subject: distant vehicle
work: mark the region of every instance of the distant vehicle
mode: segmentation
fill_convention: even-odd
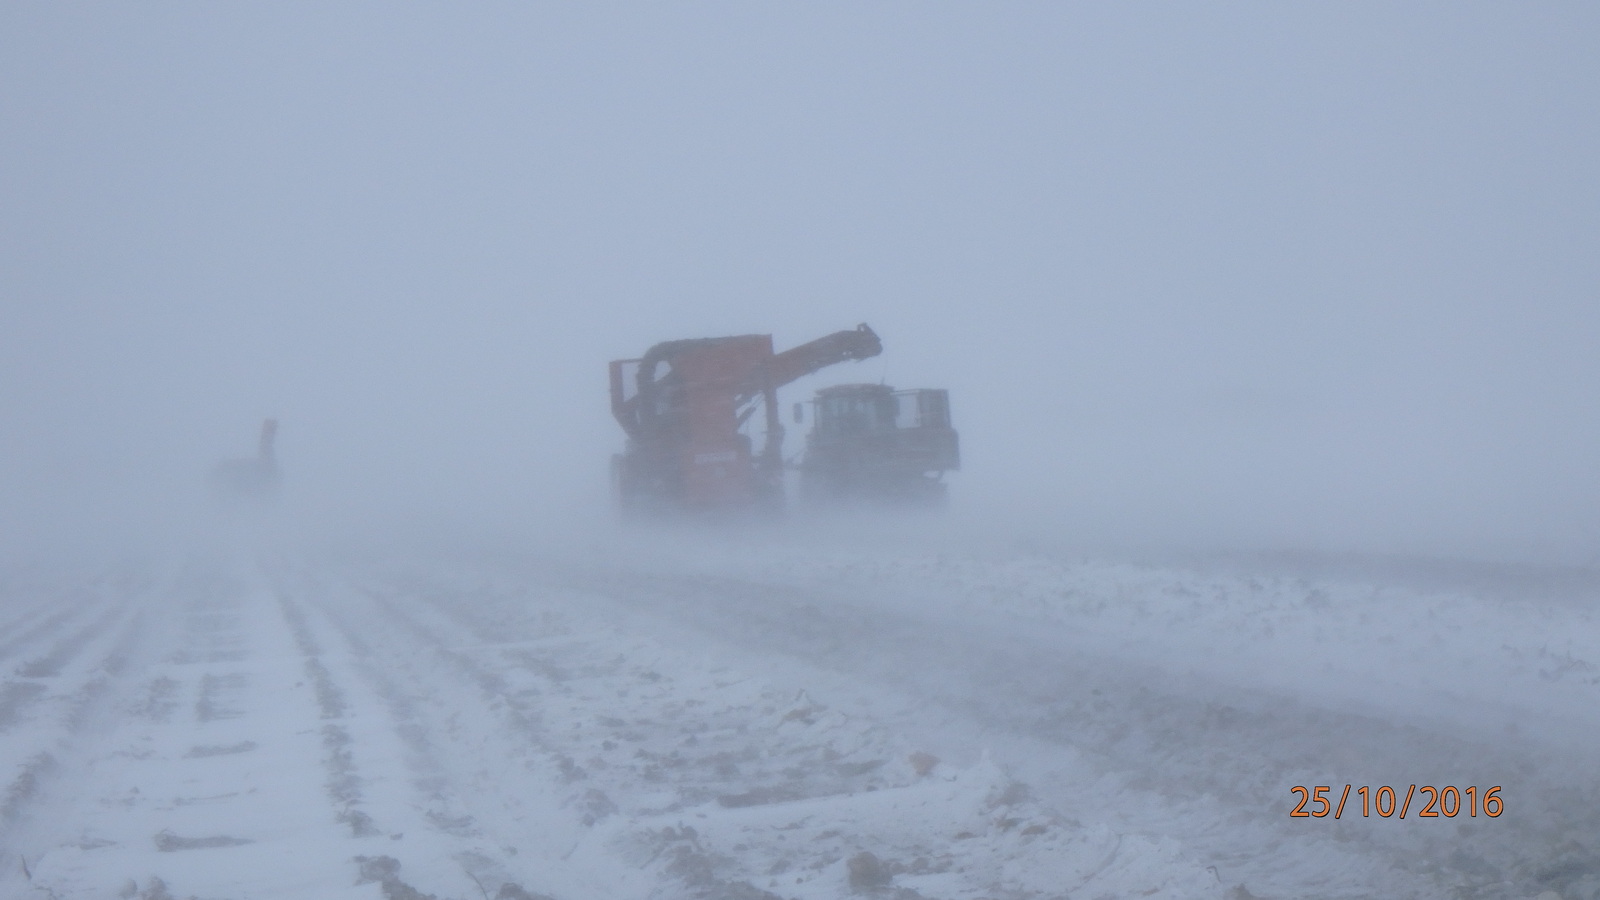
[[[837,332],[778,354],[773,352],[771,335],[750,335],[670,341],[655,345],[641,358],[610,362],[611,409],[628,438],[624,452],[612,458],[614,492],[624,512],[714,513],[775,511],[783,505],[782,419],[777,402],[778,388],[833,364],[876,356],[883,350],[879,337],[864,323],[854,329]],[[759,408],[763,409],[764,441],[759,450],[743,430]]]
[[[212,471],[210,479],[211,488],[218,499],[227,502],[263,501],[275,497],[281,478],[276,458],[274,445],[278,426],[277,419],[264,419],[261,427],[256,456],[252,458],[228,459],[217,464]]]
[[[918,506],[940,505],[948,496],[943,474],[960,468],[958,435],[951,425],[948,391],[942,389],[896,390],[883,384],[847,384],[819,390],[814,401],[814,422],[800,467],[802,499],[814,504],[865,503]],[[796,405],[796,420],[802,418],[802,407]]]

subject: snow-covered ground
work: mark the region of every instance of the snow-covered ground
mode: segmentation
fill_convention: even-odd
[[[1529,590],[1297,570],[1291,565],[1111,561],[1018,550],[783,538],[609,536],[505,553],[209,553],[177,563],[60,574],[20,570],[0,576],[0,896],[73,898],[675,898],[1530,897],[1600,898],[1600,623],[1593,589]],[[1291,818],[1294,785],[1349,785],[1500,787],[1503,815],[1364,817],[1353,794],[1340,818]]]

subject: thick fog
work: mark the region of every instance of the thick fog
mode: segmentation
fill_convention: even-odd
[[[829,370],[785,390],[785,403],[842,380],[949,389],[965,461],[952,486],[951,517],[976,526],[1123,544],[1373,551],[1591,564],[1600,558],[1600,108],[1600,14],[1591,5],[894,5],[5,5],[0,25],[0,538],[13,552],[184,533],[205,505],[204,478],[217,459],[250,455],[261,419],[278,417],[286,504],[306,527],[335,535],[403,523],[532,525],[608,516],[606,462],[624,440],[607,407],[605,364],[673,338],[769,332],[780,349],[865,321],[883,336],[883,356]]]
[[[0,4],[0,896],[601,900],[1060,897],[1600,900],[1600,8],[1592,4],[891,4]],[[770,334],[779,352],[841,331],[834,364],[781,388],[787,469],[727,432],[734,397],[696,395],[717,365],[753,382],[793,371],[739,342],[695,345],[614,409],[609,365],[675,339]],[[903,472],[856,459],[813,465],[821,419],[869,449],[932,450]],[[938,393],[898,407],[878,385],[947,390],[961,455],[945,496],[923,476],[952,460]],[[743,504],[729,516],[622,517],[663,500]],[[853,382],[800,423],[790,405]],[[764,516],[780,477],[792,487],[788,516]],[[847,515],[885,499],[915,501],[884,515]]]

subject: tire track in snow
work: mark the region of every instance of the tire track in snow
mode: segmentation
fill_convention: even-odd
[[[105,610],[95,619],[77,631],[60,640],[47,651],[19,665],[15,672],[20,676],[30,678],[47,678],[57,676],[64,666],[68,663],[115,620],[122,611],[118,606]]]
[[[498,779],[491,785],[476,784],[470,769],[518,768],[516,760],[497,756],[487,746],[485,735],[456,728],[460,699],[449,705],[439,691],[438,667],[417,671],[416,660],[430,656],[430,648],[417,646],[414,632],[396,636],[378,617],[363,616],[353,622],[349,613],[325,602],[317,608],[349,650],[354,669],[386,709],[393,730],[402,747],[410,791],[404,802],[418,814],[406,831],[431,831],[437,836],[426,844],[414,838],[405,850],[392,850],[425,880],[440,868],[439,856],[446,856],[486,895],[533,900],[547,896],[525,887],[532,882],[549,891],[548,881],[562,882],[564,878],[551,878],[547,869],[570,843],[539,831],[530,834],[527,826],[507,816],[505,796],[513,791]],[[372,868],[390,893],[418,890],[400,879],[401,860],[387,856],[362,861],[363,870]],[[483,795],[487,786],[494,796]]]
[[[52,602],[61,592],[37,584],[9,583],[5,573],[0,570],[0,612],[6,619],[0,626],[0,635],[13,634],[48,614],[52,606]],[[0,647],[4,647],[6,642],[0,640]]]
[[[322,659],[322,652],[302,612],[285,590],[278,590],[276,594],[282,615],[303,658],[306,674],[313,687],[323,724],[321,728],[327,794],[336,811],[336,819],[349,828],[352,837],[371,837],[381,831],[362,807],[362,779],[357,770],[351,750],[351,736],[342,721],[348,709],[344,694],[334,682]]]
[[[62,712],[56,722],[32,735],[32,749],[9,782],[0,803],[0,865],[8,866],[17,860],[14,837],[19,830],[30,824],[33,809],[50,794],[52,779],[66,772],[82,753],[80,742],[96,723],[110,713],[139,644],[147,638],[147,616],[134,612],[126,618],[104,656],[86,672],[76,687],[60,694]]]
[[[301,678],[306,663],[277,598],[261,587],[258,572],[235,561],[235,568],[187,571],[164,590],[164,602],[144,605],[161,616],[152,627],[163,642],[122,673],[120,715],[90,748],[56,756],[58,791],[50,792],[53,827],[29,836],[34,889],[59,898],[122,896],[343,896],[358,875],[352,857],[371,850],[335,814],[360,809],[328,809],[329,791],[339,786],[325,767],[329,753],[314,687]],[[8,887],[25,890],[20,874]]]
[[[523,698],[503,674],[475,657],[455,649],[463,643],[476,644],[480,639],[469,633],[466,640],[448,641],[440,633],[455,630],[435,616],[433,623],[425,624],[410,611],[402,609],[394,596],[367,590],[367,596],[379,609],[384,620],[401,624],[414,640],[468,679],[508,728],[548,760],[564,782],[569,783],[579,780],[584,776],[583,769],[574,758],[556,748],[549,739],[540,712]]]
[[[38,655],[14,669],[17,676],[0,683],[0,736],[15,728],[31,708],[50,694],[50,681],[107,629],[123,610],[113,604],[75,633],[61,639]],[[65,610],[18,639],[18,648],[27,646],[20,641],[25,637],[34,643],[59,631],[64,623],[84,615],[91,610]]]
[[[72,691],[52,683],[98,638],[107,632],[116,620],[127,615],[125,605],[116,605],[104,611],[86,626],[58,641],[46,651],[18,667],[17,676],[0,684],[0,735],[12,730],[21,723],[32,708],[51,696],[60,697]],[[70,678],[83,679],[103,670],[116,659],[113,655]]]
[[[419,598],[440,617],[455,621],[465,632],[463,639],[491,647],[511,638],[528,643],[499,653],[508,671],[521,672],[523,688],[507,702],[527,702],[529,684],[551,709],[558,700],[581,707],[606,703],[599,690],[615,690],[652,696],[650,718],[599,717],[611,743],[634,746],[634,761],[607,761],[607,767],[624,769],[639,783],[665,781],[664,769],[671,768],[680,808],[714,800],[729,808],[772,801],[822,798],[880,786],[867,776],[887,762],[889,737],[882,728],[870,728],[875,757],[831,760],[820,766],[801,755],[765,757],[755,751],[747,735],[750,709],[736,708],[720,715],[697,697],[680,697],[669,667],[619,658],[597,659],[585,651],[593,633],[568,640],[564,646],[538,640],[543,628],[528,630],[526,621],[493,608],[489,600],[462,604],[436,594]],[[781,711],[797,722],[823,714],[807,696],[779,696],[769,690],[758,697],[770,716]],[[565,759],[594,758],[596,740],[547,729]],[[731,777],[766,783],[750,791],[745,783],[730,790]],[[708,750],[727,740],[736,749]],[[592,681],[597,687],[587,691],[572,686]],[[808,771],[803,781],[788,773],[802,770]]]
[[[32,601],[12,616],[0,629],[0,661],[5,661],[60,630],[74,619],[88,615],[109,604],[108,597],[137,592],[148,587],[146,580],[126,574],[107,573],[90,579],[92,584],[75,583],[64,585],[21,585],[5,590],[1,601],[8,612],[20,604],[13,599],[19,592],[31,595]]]
[[[0,643],[0,661],[7,660],[60,630],[73,619],[85,614],[86,607],[73,606],[50,615],[47,609],[38,609],[37,614],[24,617],[24,622],[43,617],[43,620],[26,626],[21,621],[14,627],[8,627],[2,631],[15,635]]]
[[[1130,790],[1150,796],[1144,827],[1176,835],[1255,890],[1298,892],[1307,884],[1328,881],[1323,896],[1363,896],[1375,890],[1441,897],[1463,882],[1483,896],[1514,897],[1580,881],[1600,869],[1600,855],[1571,843],[1575,835],[1600,833],[1596,812],[1564,784],[1531,784],[1521,796],[1540,813],[1450,842],[1417,829],[1376,831],[1388,822],[1341,822],[1317,832],[1287,818],[1287,784],[1327,782],[1352,769],[1341,753],[1359,740],[1361,758],[1386,765],[1371,783],[1430,783],[1462,773],[1483,774],[1486,785],[1530,775],[1528,759],[1400,724],[1304,705],[1287,698],[1193,683],[1116,659],[1081,655],[1041,631],[911,614],[833,588],[800,588],[735,578],[551,567],[533,575],[545,584],[604,597],[637,615],[693,628],[743,652],[777,654],[867,682],[894,685],[965,722],[972,735],[1012,735],[1000,742],[1050,748],[1086,759],[1094,789],[1054,791],[1067,807],[1108,800],[1107,810],[1129,806],[1121,795]],[[1339,869],[1351,863],[1351,850],[1371,859],[1366,868],[1399,878],[1338,887]]]
[[[463,826],[487,839],[486,843],[503,845],[501,853],[476,851],[460,854],[460,862],[483,886],[528,868],[530,855],[541,889],[563,898],[616,897],[726,897],[773,898],[742,879],[729,880],[713,870],[712,858],[694,844],[692,831],[635,835],[632,844],[645,839],[655,850],[622,866],[610,845],[617,828],[590,831],[618,811],[610,796],[592,786],[591,776],[553,736],[538,709],[550,696],[513,670],[492,665],[493,654],[474,654],[458,648],[480,646],[482,637],[394,592],[361,588],[361,593],[380,613],[358,618],[367,629],[380,622],[391,629],[381,645],[392,658],[413,660],[418,654],[396,652],[400,646],[416,646],[439,664],[412,673],[411,697],[450,696],[460,706],[460,695],[437,683],[442,672],[450,672],[480,698],[475,722],[496,722],[505,739],[464,724],[458,727],[453,713],[436,732],[482,772],[498,770],[518,774],[514,781],[472,784],[473,778],[453,776],[447,786],[470,818],[437,824],[447,832]],[[543,819],[541,840],[535,840],[519,822],[524,815]],[[410,665],[396,665],[388,671],[411,671]]]
[[[825,897],[893,884],[898,897],[917,898],[917,884],[940,896],[1016,896],[1070,881],[1100,892],[1136,891],[1147,896],[1204,896],[1216,889],[1213,877],[1168,848],[1131,835],[1122,853],[1110,852],[1123,838],[1105,828],[1081,829],[1041,807],[993,767],[926,779],[938,759],[912,752],[871,720],[841,716],[803,694],[781,696],[704,658],[692,641],[680,653],[655,644],[660,634],[642,617],[628,623],[636,636],[641,626],[651,637],[628,637],[612,605],[589,594],[497,597],[479,588],[456,586],[417,588],[401,583],[382,592],[410,609],[427,605],[426,632],[493,667],[513,690],[505,701],[536,703],[545,711],[544,738],[566,757],[583,760],[584,777],[614,808],[596,829],[626,868],[654,873],[663,897],[767,896],[769,888],[786,896]],[[550,627],[550,618],[570,620],[570,629]]]

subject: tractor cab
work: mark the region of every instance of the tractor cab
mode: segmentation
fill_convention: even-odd
[[[840,386],[820,391],[816,400],[816,429],[819,434],[831,436],[857,435],[893,429],[899,416],[899,402],[892,389],[884,385],[861,384]]]
[[[943,389],[896,390],[882,384],[850,384],[821,389],[814,400],[814,420],[801,466],[803,496],[812,501],[886,501],[891,503],[918,504],[943,501],[946,490],[941,478],[945,472],[959,469],[958,436],[951,426],[948,393]]]

